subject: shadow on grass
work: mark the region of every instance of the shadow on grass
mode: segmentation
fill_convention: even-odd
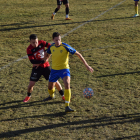
[[[8,24],[0,25],[1,27],[8,26],[15,26],[19,25],[17,26],[28,24],[33,24],[35,22],[19,22],[21,23],[16,23]]]
[[[85,124],[89,123],[90,125],[83,126],[72,128],[73,129],[81,129],[90,127],[94,127],[96,128],[98,126],[112,125],[115,124],[123,124],[129,122],[140,122],[140,113],[135,113],[137,114],[128,114],[120,115],[112,117],[104,117],[96,119],[88,120],[86,120],[84,124]],[[92,125],[91,123],[96,123]]]
[[[133,74],[140,73],[140,71],[136,71],[138,72],[128,72],[115,74],[105,75],[98,76],[95,78],[100,78],[104,77],[115,76],[122,75]]]
[[[121,18],[114,18],[110,19],[98,20],[92,20],[77,22],[73,22],[65,23],[51,24],[45,25],[47,24],[43,25],[36,25],[32,26],[34,25],[31,26],[27,26],[14,28],[10,28],[0,29],[0,31],[8,31],[13,30],[26,29],[30,28],[43,27],[51,26],[60,25],[72,24],[79,23],[91,22],[104,21],[108,21],[116,19],[121,19],[132,18],[134,17],[123,17]],[[8,26],[19,25],[17,26],[28,24],[33,24],[29,22],[30,23],[27,22],[23,22],[25,23],[16,23],[4,25],[1,25],[1,27]]]
[[[38,118],[36,119],[43,117],[49,117],[53,118],[60,117],[66,115],[66,113],[64,112],[60,112],[58,113],[57,113],[53,114],[55,113],[51,114],[41,115],[31,116],[19,118],[9,119],[5,119],[1,120],[1,122],[6,121],[11,121],[16,120],[14,121],[19,120],[23,120],[21,119],[25,120],[23,119],[34,118],[32,119]]]
[[[75,126],[72,128],[69,128],[73,130],[80,129],[88,128],[90,127],[95,128],[101,126],[112,125],[117,124],[132,123],[136,122],[139,123],[140,121],[140,113],[136,113],[134,114],[128,114],[120,115],[112,117],[105,117],[92,119],[77,121],[70,122],[64,123],[53,124],[45,126],[38,127],[25,129],[12,131],[6,132],[4,132],[0,134],[0,138],[13,137],[19,136],[19,135],[28,133],[32,132],[41,131],[45,130],[50,129],[58,128],[66,126],[73,126]],[[61,113],[54,114],[54,116],[57,115],[63,115],[65,114],[61,112]],[[128,136],[129,139],[129,137],[131,138],[137,136],[137,135],[133,136]],[[75,125],[82,125],[78,127],[75,127],[76,126]],[[116,139],[120,139],[122,138],[118,138]],[[39,115],[38,117],[40,117]]]
[[[19,103],[24,101],[22,100],[15,100],[17,101],[12,101],[4,103],[1,103],[0,106],[2,105],[5,106],[6,104]]]
[[[0,105],[0,106],[4,106],[2,107],[0,107],[0,110],[3,109],[15,108],[26,107],[35,106],[49,104],[57,104],[64,103],[64,101],[51,101],[49,102],[41,100],[43,101],[37,101],[25,103],[24,104],[23,100],[16,100],[18,101],[13,101],[1,104]],[[10,105],[8,104],[13,104],[14,103],[19,103],[15,105]],[[7,105],[9,106],[6,106]]]
[[[115,138],[112,140],[127,140],[132,138],[140,138],[140,135],[132,135],[134,136],[130,136],[122,137]],[[138,140],[140,139],[136,139]]]

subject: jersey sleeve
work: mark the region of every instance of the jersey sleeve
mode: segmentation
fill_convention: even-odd
[[[27,54],[29,59],[30,60],[34,59],[34,56],[30,48],[28,46],[27,50]]]
[[[47,50],[47,53],[50,54],[51,54],[51,49],[50,51],[51,44]]]
[[[49,47],[51,44],[45,41],[41,40],[41,44],[42,43],[44,47],[49,48]]]
[[[71,53],[72,55],[77,51],[69,45],[65,43],[62,43],[67,51]]]
[[[51,44],[46,42],[46,46],[48,49]]]

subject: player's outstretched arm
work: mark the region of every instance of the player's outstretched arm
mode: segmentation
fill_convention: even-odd
[[[90,67],[84,58],[80,53],[76,51],[75,54],[76,55],[79,57],[86,67],[88,71],[92,72],[91,73],[95,70],[91,67]]]

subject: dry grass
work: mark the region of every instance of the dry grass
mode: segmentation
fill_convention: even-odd
[[[134,140],[138,140],[140,136],[140,106],[139,102],[140,94],[140,67],[139,62],[140,56],[139,41],[140,43],[139,34],[140,25],[139,24],[140,18],[131,18],[134,14],[134,2],[126,0],[125,2],[91,22],[79,28],[63,38],[62,40],[81,52],[87,61],[95,70],[93,74],[89,74],[84,66],[76,56],[70,56],[71,76],[71,82],[72,98],[71,107],[77,110],[77,113],[65,115],[64,110],[64,105],[57,91],[55,101],[45,102],[41,101],[48,96],[47,87],[47,82],[43,77],[36,84],[30,101],[26,104],[22,102],[26,95],[30,75],[32,66],[27,58],[19,61],[0,71],[0,121],[0,139],[5,140],[22,140],[26,139],[33,140],[37,139],[42,140],[50,139],[55,140],[61,140],[65,139],[72,140],[118,140],[122,139],[126,140],[130,139]],[[57,14],[54,21],[50,20],[50,16],[56,7],[56,1],[40,0],[31,1],[11,0],[8,1],[4,0],[0,2],[1,7],[0,22],[1,23],[0,30],[0,60],[1,58],[0,68],[26,55],[26,49],[29,44],[28,38],[31,33],[36,33],[40,39],[50,42],[53,31],[58,31],[63,35],[84,22],[97,16],[101,13],[120,2],[122,0],[102,0],[96,1],[86,0],[70,0],[70,17],[74,20],[70,21],[65,21],[65,9],[63,5],[61,9]],[[94,96],[89,100],[82,97],[82,91],[87,86],[92,88],[94,91]]]

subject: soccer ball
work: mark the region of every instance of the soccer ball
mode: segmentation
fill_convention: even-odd
[[[93,95],[94,93],[92,89],[90,88],[85,88],[83,91],[83,96],[88,99],[90,99]]]

